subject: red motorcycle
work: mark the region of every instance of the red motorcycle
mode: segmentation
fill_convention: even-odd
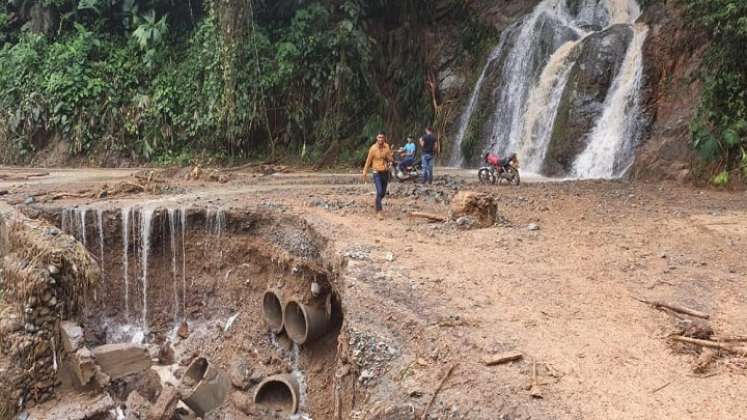
[[[484,157],[484,161],[487,165],[481,167],[478,171],[478,178],[482,184],[490,183],[495,185],[496,181],[500,185],[504,179],[510,184],[520,186],[519,163],[515,153],[506,158],[502,158],[498,155],[494,153],[486,153]]]

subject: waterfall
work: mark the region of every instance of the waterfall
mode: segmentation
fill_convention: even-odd
[[[142,208],[140,211],[140,223],[141,221],[140,232],[141,260],[143,304],[142,313],[142,328],[147,334],[148,330],[148,322],[147,318],[148,314],[148,261],[150,250],[152,217],[154,212],[153,208]]]
[[[170,243],[172,259],[172,280],[174,292],[174,321],[178,321],[179,305],[179,299],[177,275],[177,268],[176,261],[177,255],[176,232],[176,210],[170,207],[167,211],[168,215],[170,236]]]
[[[464,159],[462,153],[462,144],[477,104],[480,93],[487,73],[492,64],[502,55],[510,30],[506,29],[501,35],[498,45],[491,51],[474,87],[465,109],[460,118],[458,131],[454,143],[450,165],[455,166],[464,166]]]
[[[187,317],[186,311],[187,299],[186,276],[186,243],[185,239],[186,235],[187,215],[186,208],[180,208],[181,218],[182,256],[182,316],[185,321]]]
[[[526,121],[524,126],[523,145],[521,152],[524,167],[527,171],[536,173],[540,172],[544,161],[561,98],[570,74],[573,62],[568,60],[569,55],[579,43],[579,41],[568,41],[553,54],[548,64],[543,70],[539,83],[532,91],[529,98],[525,117]]]
[[[103,218],[103,209],[97,209],[97,228],[98,232],[99,252],[100,267],[102,275],[102,281],[105,280],[106,270],[105,272],[104,249],[104,241]]]
[[[643,66],[643,53],[642,48],[649,29],[643,24],[636,25],[633,39],[629,46],[621,69],[614,81],[603,112],[591,134],[586,148],[574,163],[574,174],[581,178],[600,178],[609,179],[621,176],[632,163],[632,151],[633,143],[638,135],[640,107],[640,100],[639,93],[642,82]]]
[[[86,235],[86,217],[87,209],[83,207],[80,211],[80,224],[81,240],[85,248],[86,245],[87,247],[86,240],[87,242]]]
[[[129,218],[131,210],[130,208],[122,208],[121,211],[122,222],[123,252],[123,261],[122,259],[123,267],[124,290],[125,310],[125,316],[129,321],[129,276],[128,272],[129,256]]]
[[[473,120],[480,107],[489,106],[490,116],[478,130],[484,146],[491,145],[493,151],[500,154],[516,152],[524,168],[532,172],[544,171],[547,162],[562,166],[559,170],[585,178],[621,176],[633,160],[632,150],[640,134],[640,109],[638,96],[642,83],[642,46],[646,36],[645,27],[634,25],[641,12],[636,0],[543,0],[524,18],[504,31],[495,49],[491,51],[457,125],[451,164],[464,164],[461,146]],[[572,102],[580,81],[574,75],[582,73],[588,64],[578,58],[590,59],[587,50],[597,54],[613,51],[618,61],[609,61],[615,72],[604,87],[603,96],[594,102]],[[584,131],[576,144],[564,144],[568,137],[563,137],[565,125],[554,131],[562,102],[564,119],[585,115],[589,122],[575,125]],[[618,23],[633,28],[633,39],[629,45],[622,44],[627,50],[623,58],[617,29],[607,30]],[[551,145],[556,149],[571,156],[547,155]],[[572,114],[576,106],[587,106],[583,114]],[[599,102],[598,114],[587,110]],[[591,44],[586,43],[592,35],[602,33]],[[618,44],[606,44],[608,35]],[[495,86],[492,92],[486,92],[486,86]]]

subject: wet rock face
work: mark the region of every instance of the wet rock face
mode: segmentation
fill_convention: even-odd
[[[568,174],[571,170],[574,160],[586,145],[586,137],[594,127],[595,122],[602,113],[605,100],[615,77],[620,68],[633,35],[632,29],[625,25],[614,25],[606,30],[591,35],[571,53],[578,57],[572,69],[560,103],[545,162],[544,173],[550,176],[560,176]]]

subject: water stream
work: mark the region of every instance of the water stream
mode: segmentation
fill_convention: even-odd
[[[633,37],[626,49],[625,56],[615,52],[623,64],[612,79],[601,112],[593,115],[593,128],[580,139],[583,151],[572,158],[572,170],[565,166],[568,175],[583,178],[613,178],[622,176],[634,158],[633,151],[640,137],[641,123],[640,91],[642,87],[643,47],[647,31],[646,25],[634,23],[642,13],[636,0],[543,0],[531,13],[516,24],[504,30],[496,47],[490,52],[458,122],[450,164],[464,166],[461,147],[475,114],[486,111],[480,108],[492,107],[490,115],[480,133],[482,145],[499,154],[517,153],[524,169],[530,172],[542,172],[549,157],[547,153],[552,141],[568,141],[553,138],[560,105],[563,98],[573,93],[568,82],[574,66],[585,66],[576,52],[585,45],[590,36],[607,30],[614,25],[626,25],[632,29]],[[486,86],[496,86],[493,92],[484,92]],[[600,48],[610,48],[605,37]],[[502,67],[491,70],[498,63]]]

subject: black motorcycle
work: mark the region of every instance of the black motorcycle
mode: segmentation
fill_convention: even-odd
[[[399,166],[401,159],[394,158],[396,159],[390,169],[390,178],[397,181],[401,182],[405,182],[410,180],[415,181],[421,176],[422,172],[422,163],[417,159],[413,164],[404,168],[404,170],[400,170]]]

